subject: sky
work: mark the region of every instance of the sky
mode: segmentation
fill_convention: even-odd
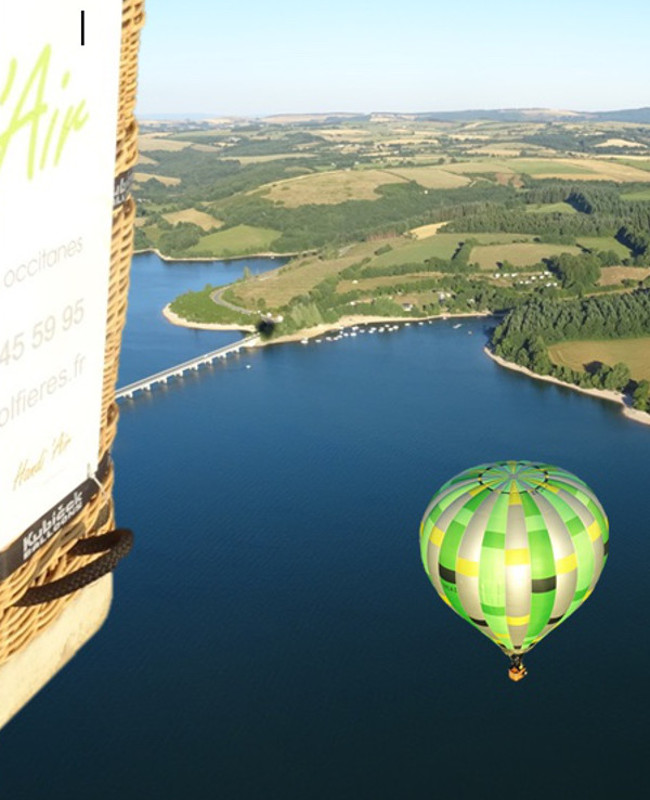
[[[279,113],[395,111],[416,112],[486,108],[540,107],[591,111],[649,106],[650,48],[647,44],[650,3],[646,0],[441,0],[329,0],[317,3],[304,0],[146,0],[147,21],[141,38],[138,115],[201,114],[216,116],[261,116]]]

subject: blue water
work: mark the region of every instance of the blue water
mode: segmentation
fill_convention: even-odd
[[[117,521],[136,530],[137,547],[116,572],[116,594],[110,618],[100,633],[0,735],[0,783],[2,800],[176,798],[340,800],[487,798],[512,792],[530,798],[644,797],[649,640],[647,632],[650,495],[647,487],[650,429],[625,419],[616,406],[501,369],[482,354],[486,322],[469,320],[457,331],[447,322],[317,345],[284,345],[246,354],[123,406],[115,449]],[[498,649],[444,606],[429,584],[419,560],[417,526],[431,495],[449,476],[474,463],[505,458],[541,459],[574,470],[593,487],[609,514],[612,532],[609,562],[589,602],[527,657],[529,677],[516,686],[506,678],[507,661]],[[130,322],[124,349],[124,376],[153,370],[162,334],[170,364],[213,345],[136,316]],[[189,273],[173,271],[149,258],[136,260],[131,310],[145,302],[138,292],[155,290],[164,302],[187,285]],[[153,339],[141,357],[149,323]]]

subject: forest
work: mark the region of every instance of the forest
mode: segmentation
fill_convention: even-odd
[[[639,387],[630,385],[630,369],[622,362],[615,365],[595,364],[593,369],[579,372],[551,362],[547,346],[554,342],[583,339],[607,339],[630,338],[650,335],[650,289],[644,288],[630,293],[605,295],[560,302],[532,299],[512,309],[492,334],[491,344],[495,354],[532,370],[541,375],[551,375],[559,379],[583,387],[611,389],[621,391],[634,391]],[[636,407],[646,410],[647,400],[642,391],[635,396]]]

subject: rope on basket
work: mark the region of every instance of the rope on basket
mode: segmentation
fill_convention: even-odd
[[[105,554],[92,562],[59,579],[43,585],[30,588],[14,605],[18,607],[25,607],[46,603],[72,593],[92,583],[112,571],[121,559],[129,553],[133,545],[133,532],[127,529],[116,529],[104,534],[82,539],[69,551],[70,555],[76,556],[89,555],[102,552]]]

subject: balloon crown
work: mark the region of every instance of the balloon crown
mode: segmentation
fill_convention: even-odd
[[[548,465],[527,461],[515,461],[511,460],[497,462],[477,468],[476,478],[478,483],[494,491],[511,491],[513,487],[519,492],[536,492],[541,488],[547,485],[557,470]]]

